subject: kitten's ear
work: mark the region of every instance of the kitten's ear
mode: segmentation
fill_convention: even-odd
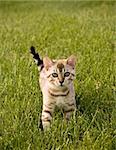
[[[48,57],[44,57],[43,60],[44,67],[47,69],[49,69],[49,66],[50,68],[53,64],[52,60]]]
[[[67,64],[73,67],[74,68],[76,64],[76,57],[73,55],[71,55],[67,60]]]

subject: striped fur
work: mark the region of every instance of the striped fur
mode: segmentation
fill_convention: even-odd
[[[42,120],[43,129],[47,129],[50,125],[56,106],[62,109],[64,113],[64,116],[66,120],[70,120],[71,115],[74,110],[76,109],[75,94],[74,88],[73,81],[75,77],[75,58],[74,56],[70,56],[68,59],[54,60],[49,59],[51,58],[45,57],[42,61],[39,56],[36,52],[32,50],[34,48],[31,48],[32,51],[30,52],[33,54],[33,58],[36,59],[38,67],[42,66],[41,68],[39,81],[41,90],[43,94],[43,107],[41,120]]]

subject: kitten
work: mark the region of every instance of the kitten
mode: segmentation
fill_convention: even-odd
[[[75,66],[76,60],[74,56],[70,56],[70,57],[66,59],[52,60],[48,57],[44,57],[43,60],[41,60],[37,52],[36,54],[35,49],[32,45],[31,50],[31,51],[40,71],[40,76],[39,80],[40,86],[43,96],[43,104],[42,117],[41,117],[43,129],[47,129],[50,125],[50,123],[52,119],[54,110],[55,110],[56,106],[60,107],[63,111],[64,112],[64,116],[66,120],[70,120],[71,115],[74,110],[76,109],[75,94],[74,88],[73,81],[75,77]]]

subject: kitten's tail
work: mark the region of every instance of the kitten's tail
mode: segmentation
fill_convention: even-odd
[[[30,49],[30,53],[32,54],[35,61],[38,67],[40,67],[40,70],[42,70],[44,66],[43,65],[43,60],[41,59],[40,58],[39,54],[35,51],[35,47],[31,46]]]

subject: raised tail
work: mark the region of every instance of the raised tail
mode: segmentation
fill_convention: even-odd
[[[30,52],[33,56],[34,60],[36,63],[39,68],[40,66],[40,70],[42,70],[44,66],[43,65],[43,60],[41,59],[40,58],[39,54],[35,51],[35,47],[31,46],[30,48]]]

